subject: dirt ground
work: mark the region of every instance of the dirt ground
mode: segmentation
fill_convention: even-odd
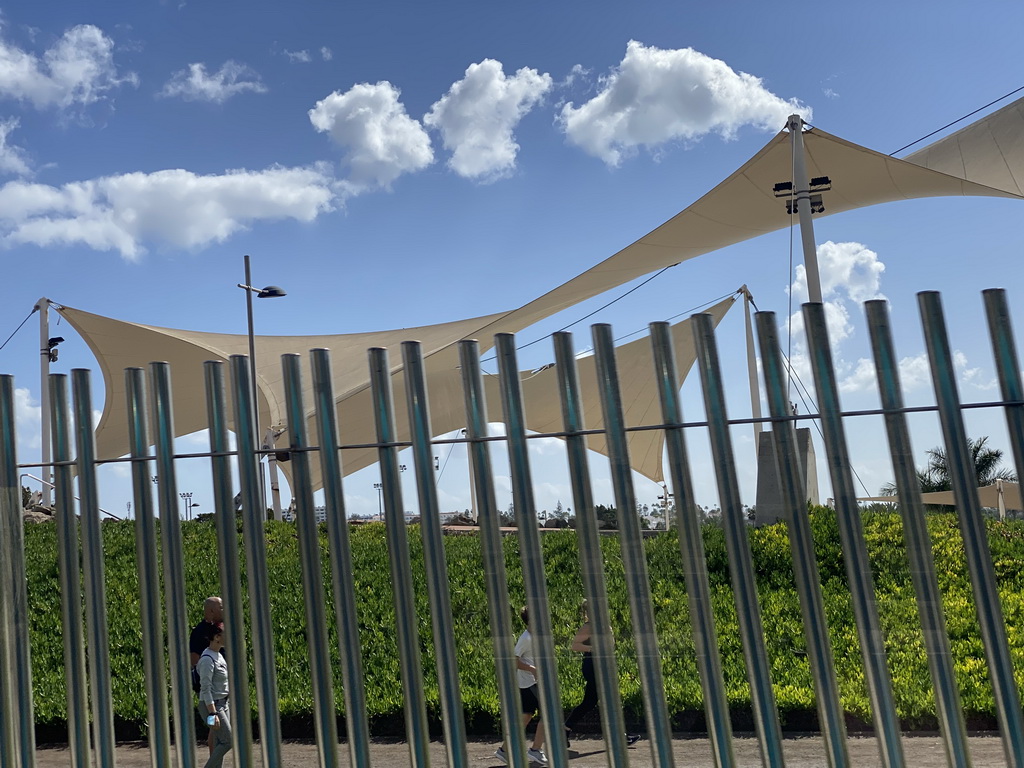
[[[939,768],[946,765],[945,753],[940,739],[936,737],[905,737],[904,742],[907,764],[916,768]],[[788,738],[783,746],[789,768],[819,768],[827,763],[819,737]],[[675,739],[674,744],[675,764],[689,768],[714,768],[708,740],[700,739]],[[599,739],[583,739],[572,742],[569,753],[571,768],[604,768],[607,764],[603,741]],[[1000,739],[994,736],[978,736],[970,739],[974,768],[995,768],[1007,765]],[[407,744],[401,742],[376,741],[372,746],[371,757],[373,764],[382,768],[404,768],[411,765]],[[288,768],[314,768],[319,765],[316,744],[288,742],[283,747],[282,764]],[[855,737],[848,740],[851,764],[857,768],[881,765],[875,739],[868,737]],[[150,768],[150,752],[144,743],[120,744],[117,750],[117,765],[121,768]],[[468,756],[471,764],[480,768],[501,768],[502,763],[493,756],[498,742],[483,740],[468,743]],[[752,738],[735,738],[734,747],[738,766],[761,766],[757,741]],[[66,748],[40,748],[36,755],[38,768],[63,768],[70,765],[70,754]],[[653,763],[648,741],[642,740],[629,750],[630,766],[649,768]],[[442,766],[447,763],[443,744],[434,741],[431,746],[431,765]],[[346,744],[340,744],[337,753],[341,765],[350,765]],[[206,756],[206,748],[196,751],[201,766]],[[223,765],[234,767],[230,752]],[[262,765],[257,746],[257,765]]]

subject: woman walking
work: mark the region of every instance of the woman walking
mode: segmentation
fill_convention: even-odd
[[[219,621],[215,626],[208,647],[200,657],[197,667],[200,681],[200,710],[204,715],[212,735],[211,754],[204,768],[221,768],[224,756],[232,748],[232,735],[228,699],[228,673],[226,661],[220,650],[224,647],[224,625]]]

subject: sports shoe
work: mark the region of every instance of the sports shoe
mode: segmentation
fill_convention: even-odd
[[[508,763],[507,756],[503,747],[499,747],[495,752],[495,756],[503,763],[507,765]]]
[[[548,760],[543,751],[539,749],[529,748],[527,753],[529,761],[532,763],[536,763],[542,765],[548,765]]]
[[[627,733],[626,736],[627,745],[631,746],[638,742],[641,737],[639,734],[631,734]]]

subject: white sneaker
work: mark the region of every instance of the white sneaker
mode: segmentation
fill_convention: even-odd
[[[536,763],[542,765],[548,765],[548,760],[543,751],[539,749],[529,748],[528,751],[528,758],[531,763]]]
[[[495,756],[503,763],[507,765],[508,763],[507,756],[503,747],[499,747],[495,752]]]

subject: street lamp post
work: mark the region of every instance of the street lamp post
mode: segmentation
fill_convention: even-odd
[[[380,482],[373,484],[378,493],[378,516],[379,520],[383,520],[383,509],[382,502],[383,484]],[[401,463],[398,467],[399,471],[403,473],[407,470],[407,465]]]
[[[184,503],[184,519],[189,520],[190,518],[192,502],[191,501],[193,494],[192,492],[182,492],[178,494]]]
[[[269,286],[259,289],[252,286],[250,263],[250,257],[247,253],[244,257],[245,283],[236,286],[246,291],[247,324],[252,405],[252,427],[254,438],[259,441],[258,387],[256,377],[255,339],[254,334],[253,307],[253,293],[258,298],[276,298],[285,296],[286,292],[278,286]],[[282,514],[279,490],[276,479],[276,464],[272,453],[269,460],[271,471],[271,486],[273,498],[273,507],[275,519],[282,520]]]

